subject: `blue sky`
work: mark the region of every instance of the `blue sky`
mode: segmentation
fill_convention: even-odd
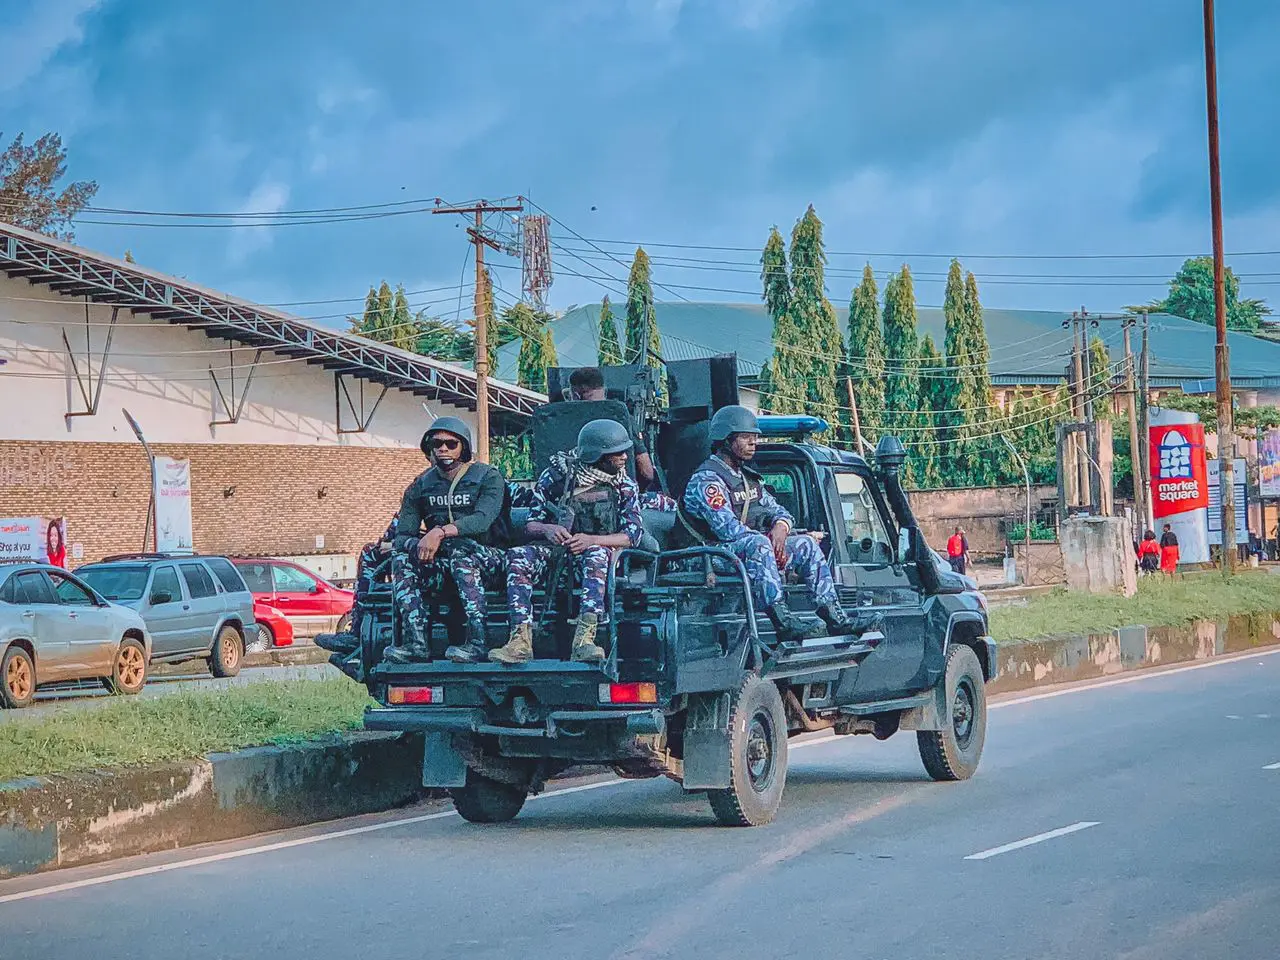
[[[652,247],[659,298],[750,300],[758,288],[757,252],[773,223],[787,231],[810,202],[825,221],[831,257],[830,298],[844,303],[867,255],[881,272],[911,260],[921,304],[939,304],[946,260],[922,254],[957,255],[978,275],[988,306],[1105,311],[1158,296],[1180,259],[982,259],[979,255],[1192,254],[1209,248],[1201,5],[1191,0],[1142,3],[958,0],[891,4],[850,0],[495,0],[481,3],[268,0],[173,3],[169,0],[8,0],[0,6],[0,132],[61,132],[70,152],[70,175],[100,181],[99,207],[176,211],[282,210],[400,201],[527,195],[557,218],[553,307],[563,308],[620,287],[635,241],[752,248],[745,252]],[[419,214],[344,224],[228,229],[169,229],[81,224],[80,242],[262,303],[356,297],[383,278],[415,291],[460,285],[468,249],[459,219]],[[1280,251],[1280,57],[1280,5],[1268,0],[1220,3],[1218,23],[1227,250]],[[1280,298],[1280,255],[1234,257],[1245,295]],[[468,289],[415,295],[414,302],[446,315],[468,310]],[[519,292],[517,269],[496,273],[505,292]],[[346,306],[296,307],[301,315],[325,316]],[[602,241],[603,255],[567,231]]]

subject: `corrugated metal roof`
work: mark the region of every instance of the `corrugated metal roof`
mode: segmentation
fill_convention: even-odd
[[[655,305],[665,358],[690,359],[736,351],[742,377],[756,377],[771,353],[772,323],[762,304],[738,303],[661,302]],[[1065,375],[1070,352],[1070,330],[1063,327],[1069,312],[986,309],[984,316],[991,351],[990,370],[994,382],[1001,385],[1035,385],[1055,383]],[[1194,388],[1186,392],[1212,392],[1215,335],[1212,327],[1165,314],[1150,316],[1152,357],[1150,375],[1153,386]],[[1280,387],[1280,343],[1242,333],[1229,333],[1233,384],[1242,387]],[[598,303],[576,307],[551,324],[560,362],[566,366],[592,365],[597,359]],[[920,335],[930,334],[940,349],[945,341],[945,321],[941,308],[918,308]],[[1102,337],[1114,361],[1123,354],[1120,322],[1105,319],[1091,334]],[[499,374],[513,380],[518,344],[509,344],[499,352]],[[847,309],[837,307],[841,328],[847,325]],[[1133,350],[1140,349],[1140,328],[1133,329]],[[1208,391],[1199,389],[1202,381],[1209,381]]]

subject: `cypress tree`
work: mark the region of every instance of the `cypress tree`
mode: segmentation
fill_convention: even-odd
[[[974,485],[990,485],[1015,476],[1020,470],[1002,441],[992,436],[1002,424],[995,402],[990,373],[990,350],[976,278],[972,272],[968,272],[965,281],[964,301],[966,324],[966,338],[969,352],[968,387],[971,396],[970,441],[972,462],[970,483]]]
[[[922,422],[918,412],[920,400],[918,369],[919,357],[916,304],[910,267],[904,264],[899,274],[892,276],[886,286],[883,316],[886,370],[885,408],[886,430],[899,433],[910,453],[906,476],[911,483],[915,478],[928,473],[927,461],[935,452],[932,447],[915,443]]]
[[[615,366],[623,364],[623,356],[619,343],[617,326],[613,314],[609,298],[606,294],[602,300],[601,304],[598,335],[598,353],[597,357],[599,366]]]
[[[849,309],[848,332],[849,375],[852,383],[862,431],[867,442],[874,442],[873,438],[879,435],[884,412],[885,394],[885,350],[876,280],[871,265],[865,264],[862,282],[854,288]]]
[[[628,280],[628,295],[625,328],[626,345],[625,358],[627,363],[643,363],[660,368],[661,343],[657,322],[651,282],[651,266],[647,253],[641,248],[637,248]],[[647,329],[647,350],[645,349]]]
[[[797,347],[804,351],[797,357],[799,370],[803,371],[804,391],[797,395],[805,398],[805,412],[822,417],[836,430],[841,426],[840,409],[836,396],[836,389],[845,354],[843,341],[835,311],[825,294],[825,254],[822,236],[822,224],[811,204],[794,227],[790,251],[791,267],[791,311],[797,335]]]
[[[412,350],[418,338],[418,329],[410,309],[403,285],[398,285],[394,295],[391,319],[383,341],[404,350]]]
[[[919,356],[919,381],[920,397],[919,404],[920,428],[913,436],[920,455],[921,471],[917,479],[919,486],[926,488],[940,487],[943,482],[943,466],[946,462],[948,454],[947,448],[939,446],[938,411],[947,410],[948,392],[944,357],[938,350],[931,335],[926,334],[920,343]]]
[[[547,370],[558,363],[554,342],[550,328],[551,317],[546,313],[534,311],[529,305],[521,302],[503,312],[503,325],[516,334],[521,344],[517,361],[517,384],[528,389],[545,392],[547,388]]]
[[[773,349],[765,374],[761,394],[762,408],[777,413],[799,413],[804,411],[804,383],[806,359],[798,350],[799,338],[792,315],[792,297],[785,244],[776,226],[771,231],[761,256],[763,297],[773,324],[771,339]]]

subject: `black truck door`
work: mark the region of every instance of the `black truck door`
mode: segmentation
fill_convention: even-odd
[[[845,680],[841,685],[840,698],[846,702],[862,702],[897,698],[920,688],[925,649],[922,595],[905,567],[897,562],[896,547],[886,507],[874,493],[873,483],[866,474],[851,468],[835,468],[831,475],[830,499],[844,521],[843,543],[833,544],[831,555],[838,581],[845,587],[844,596],[852,589],[858,610],[875,609],[885,615],[885,641],[860,664],[850,691]]]

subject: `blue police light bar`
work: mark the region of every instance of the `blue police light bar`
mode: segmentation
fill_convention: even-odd
[[[824,418],[806,415],[762,415],[757,418],[761,430],[764,435],[779,437],[803,437],[809,434],[824,432],[829,429],[829,424]]]

